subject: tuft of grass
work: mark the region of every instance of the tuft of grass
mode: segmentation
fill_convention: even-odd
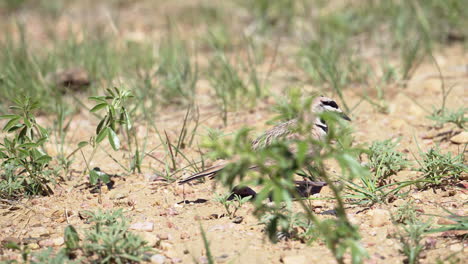
[[[382,141],[374,141],[367,152],[369,161],[367,165],[372,173],[370,174],[363,174],[359,176],[360,184],[345,180],[346,186],[350,193],[349,198],[358,199],[358,203],[366,203],[371,205],[377,203],[385,203],[396,195],[400,195],[400,191],[406,187],[417,183],[417,181],[410,181],[389,183],[388,178],[409,165],[409,163],[404,153],[394,150],[399,142],[390,139]]]
[[[395,175],[409,165],[409,161],[407,159],[405,154],[396,150],[395,149],[399,142],[389,139],[388,139],[383,141],[374,141],[369,149],[370,152],[368,157],[369,161],[368,165],[372,173],[374,173],[378,186],[384,185],[390,176]]]
[[[468,112],[468,108],[460,107],[460,108],[456,110],[444,109],[434,110],[432,114],[426,118],[435,121],[437,126],[442,126],[443,124],[450,123],[455,124],[458,128],[463,129],[466,127],[466,123],[468,122],[468,117],[466,117],[466,116]]]
[[[422,178],[424,183],[423,188],[432,188],[441,187],[447,184],[452,181],[457,181],[462,173],[468,172],[468,168],[464,161],[464,157],[463,153],[456,155],[452,156],[452,153],[449,152],[445,154],[441,152],[440,148],[436,147],[437,148],[431,148],[428,152],[420,154],[420,160],[417,161],[421,168],[417,169],[423,173]]]

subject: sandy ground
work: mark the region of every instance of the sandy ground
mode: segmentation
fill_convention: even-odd
[[[98,197],[82,184],[88,180],[82,173],[86,165],[78,154],[67,177],[71,179],[56,186],[54,195],[48,197],[26,198],[14,208],[0,208],[0,241],[9,238],[31,241],[32,248],[39,247],[40,241],[51,239],[56,241],[63,237],[63,230],[69,223],[82,230],[88,227],[79,216],[81,211],[87,210],[123,208],[126,215],[132,219],[132,223],[151,222],[155,227],[150,231],[135,231],[143,236],[170,263],[192,263],[194,259],[203,263],[206,254],[200,232],[200,224],[206,232],[212,252],[218,263],[334,263],[334,259],[321,240],[308,245],[297,241],[284,241],[274,244],[268,241],[258,220],[252,215],[254,206],[247,204],[236,214],[244,218],[241,223],[235,224],[227,217],[213,217],[224,213],[223,206],[213,200],[213,182],[182,186],[149,181],[150,176],[163,169],[161,164],[150,158],[145,160],[142,174],[134,174],[115,178],[114,189],[103,191],[102,203],[98,203]],[[440,78],[435,66],[428,62],[424,62],[405,87],[391,87],[386,90],[390,113],[382,114],[366,102],[360,103],[360,87],[350,87],[344,91],[350,106],[358,104],[351,114],[356,144],[391,138],[400,138],[399,150],[409,153],[408,158],[414,159],[411,153],[417,155],[419,146],[423,151],[439,144],[442,150],[457,153],[463,150],[463,145],[455,144],[448,140],[440,140],[426,136],[445,130],[456,130],[450,125],[437,131],[431,128],[432,122],[425,118],[428,114],[420,105],[430,109],[441,104]],[[393,236],[396,227],[385,218],[379,218],[382,211],[393,213],[399,205],[411,202],[425,215],[446,215],[442,207],[463,216],[467,215],[468,190],[449,185],[445,190],[411,191],[407,198],[394,201],[388,204],[378,204],[370,208],[348,205],[347,212],[352,222],[359,226],[363,244],[371,257],[365,263],[402,263],[404,256],[399,252],[400,244]],[[468,54],[462,46],[452,45],[436,53],[435,57],[440,65],[447,87],[456,84],[449,96],[447,103],[452,110],[467,104],[468,72],[466,68]],[[232,132],[245,126],[254,128],[258,134],[269,125],[264,124],[273,114],[269,107],[275,99],[270,97],[259,102],[255,109],[230,112],[228,125],[224,127],[214,104],[200,104],[200,119],[206,127],[219,128],[226,132]],[[422,254],[421,263],[431,263],[458,252],[457,259],[461,260],[468,257],[466,250],[467,243],[450,233],[436,233],[423,238],[427,248]],[[94,133],[98,120],[84,110],[75,115],[67,139],[66,149],[71,150],[82,140],[86,140]],[[167,131],[171,139],[176,140],[186,109],[171,109],[160,112],[155,122],[158,129]],[[311,201],[315,212],[322,217],[331,217],[323,213],[334,209],[334,200],[320,199],[332,196],[330,190],[326,186],[315,200]],[[94,159],[92,166],[97,166],[110,174],[123,175],[124,171],[101,150]],[[144,34],[140,29],[145,28],[157,35],[161,26],[143,19],[124,28],[120,34],[125,35],[126,30],[132,31],[135,38]],[[285,77],[294,70],[279,65],[288,59],[282,58],[272,78],[284,83],[289,80]],[[393,180],[413,179],[419,176],[417,172],[407,170],[399,173]],[[160,145],[159,137],[150,129],[148,137],[149,149]],[[184,150],[185,154],[196,160],[200,157],[195,146]],[[162,159],[166,159],[163,147],[158,147],[150,154]],[[114,158],[126,162],[121,153],[114,153],[106,143],[104,147]],[[54,143],[50,142],[46,147],[51,157],[57,152]],[[39,121],[50,125],[54,117],[46,116],[39,117]],[[207,80],[201,80],[196,88],[200,91],[206,90]],[[199,128],[195,140],[199,141],[206,131]],[[436,223],[442,221],[438,217],[421,216]],[[200,103],[211,96],[200,93]],[[15,256],[10,251],[4,251],[4,257]],[[141,127],[141,137],[145,136],[146,129]],[[215,191],[219,193],[224,191],[219,185]],[[304,87],[313,92],[317,87]],[[90,149],[85,149],[85,156],[89,155]],[[123,18],[117,28],[125,22]],[[180,158],[180,164],[187,163]],[[191,174],[189,169],[183,175]],[[185,199],[191,203],[182,203]],[[280,88],[271,87],[273,91]]]

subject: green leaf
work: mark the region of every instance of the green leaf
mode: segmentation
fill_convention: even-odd
[[[96,134],[99,134],[103,128],[106,121],[107,119],[108,121],[108,116],[106,115],[99,123],[96,129]]]
[[[78,147],[81,148],[82,148],[88,145],[90,143],[86,141],[82,141],[78,143]]]
[[[3,131],[7,131],[19,122],[17,121],[22,117],[17,117],[10,119],[5,126],[4,125]]]
[[[4,247],[8,249],[21,250],[20,246],[17,243],[13,242],[9,242],[5,244]]]
[[[28,128],[23,124],[17,124],[15,125],[8,130],[8,134],[9,133],[13,132],[23,127],[26,129]],[[21,136],[21,131],[20,134]],[[20,136],[19,138],[21,138]]]
[[[78,248],[79,246],[79,236],[76,230],[72,225],[68,225],[65,229],[64,232],[64,237],[65,245],[68,250],[73,250]]]
[[[119,150],[120,148],[120,141],[117,135],[113,129],[109,128],[108,138],[111,145],[114,150]]]
[[[47,155],[44,155],[35,160],[37,163],[46,164],[52,160],[52,158],[51,157]]]
[[[106,184],[110,182],[110,178],[109,175],[103,172],[100,171],[98,172],[99,178],[102,182]]]
[[[6,115],[0,115],[0,119],[12,119],[17,118],[17,119],[21,118],[21,116],[12,114],[8,114]]]
[[[93,170],[91,170],[89,174],[89,181],[91,185],[96,185],[98,180],[99,180],[99,176],[97,171]]]
[[[104,108],[109,104],[106,103],[101,103],[96,105],[89,111],[92,112],[96,112]]]
[[[106,99],[105,101],[106,97],[104,96],[91,96],[93,97],[88,97],[89,100],[92,100],[98,102],[106,103]]]
[[[100,132],[97,136],[96,138],[96,142],[98,143],[102,142],[105,137],[107,136],[109,128],[107,127],[102,130]]]
[[[18,146],[18,147],[23,148],[35,148],[39,146],[35,143],[31,142],[27,143],[25,143]]]

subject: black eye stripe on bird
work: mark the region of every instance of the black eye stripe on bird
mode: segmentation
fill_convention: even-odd
[[[332,107],[337,109],[339,108],[336,102],[334,101],[322,101],[322,105],[323,103],[324,105]]]

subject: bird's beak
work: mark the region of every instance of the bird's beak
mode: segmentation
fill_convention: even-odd
[[[350,117],[343,113],[340,114],[342,118],[348,121],[351,121]]]

